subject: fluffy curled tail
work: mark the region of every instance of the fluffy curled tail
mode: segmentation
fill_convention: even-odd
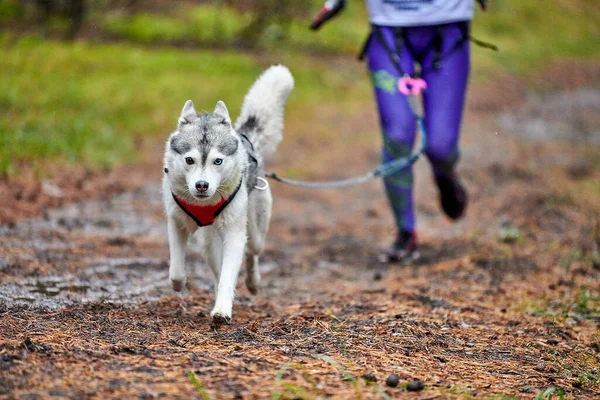
[[[288,68],[282,65],[276,65],[269,68],[259,77],[249,90],[243,102],[240,115],[237,120],[235,126],[236,131],[247,136],[253,144],[255,148],[262,157],[266,158],[274,152],[282,139],[284,110],[287,99],[294,85],[294,80]]]

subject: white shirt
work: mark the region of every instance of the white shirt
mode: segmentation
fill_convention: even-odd
[[[411,26],[434,25],[469,20],[473,18],[474,8],[474,0],[365,0],[370,21],[372,24],[384,26]]]

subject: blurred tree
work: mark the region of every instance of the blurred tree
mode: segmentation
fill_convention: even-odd
[[[35,3],[39,10],[40,24],[47,25],[52,17],[57,15],[66,17],[69,22],[69,26],[65,34],[65,38],[72,39],[77,35],[82,25],[84,19],[86,8],[86,4],[85,0],[35,0]]]
[[[118,8],[129,13],[134,13],[139,10],[141,3],[137,0],[99,0],[91,2],[86,0],[19,0],[26,8],[33,7],[37,22],[44,30],[48,30],[53,18],[63,18],[67,20],[67,27],[64,33],[64,38],[70,40],[74,39],[80,31],[87,16],[94,11],[114,8]]]
[[[240,33],[240,39],[244,45],[251,46],[255,46],[262,37],[266,34],[268,30],[278,26],[282,29],[274,32],[273,35],[278,35],[277,39],[285,36],[290,24],[294,18],[302,18],[308,16],[311,9],[310,3],[305,0],[289,0],[285,1],[277,0],[220,0],[225,2],[228,7],[236,8],[243,12],[251,12],[253,15],[253,19]]]
[[[87,18],[92,20],[109,11],[113,10],[130,15],[145,12],[170,14],[176,11],[185,3],[191,4],[208,3],[216,6],[217,10],[221,10],[225,7],[235,9],[241,12],[252,16],[251,21],[238,32],[238,42],[244,46],[255,47],[261,40],[274,41],[284,39],[287,35],[291,22],[295,19],[307,18],[312,8],[311,1],[301,0],[151,0],[144,1],[128,0],[14,0],[22,5],[24,10],[35,19],[37,26],[46,32],[58,30],[62,32],[65,39],[73,39],[79,34]],[[215,15],[213,27],[215,38],[224,31],[223,13],[218,11]]]

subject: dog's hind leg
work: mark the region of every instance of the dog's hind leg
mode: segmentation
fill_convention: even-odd
[[[259,256],[251,253],[247,252],[245,257],[246,259],[246,264],[247,274],[245,282],[246,286],[252,295],[256,295],[258,292],[258,286],[260,282],[261,277],[258,262]]]
[[[185,254],[186,246],[189,234],[186,229],[180,226],[174,218],[168,218],[168,235],[170,251],[170,258],[169,277],[171,281],[173,289],[176,291],[181,291],[185,285],[186,278],[185,261]]]
[[[268,232],[271,215],[272,199],[271,193],[269,187],[265,190],[254,190],[249,197],[249,205],[248,226],[249,240],[246,255],[246,267],[247,271],[246,284],[249,291],[253,294],[257,293],[261,277],[259,266],[259,256],[263,250]]]

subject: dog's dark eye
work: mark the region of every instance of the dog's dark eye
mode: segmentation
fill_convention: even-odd
[[[194,164],[194,159],[190,157],[186,157],[185,160],[188,165],[190,165]]]
[[[219,158],[218,158],[214,160],[214,164],[217,165],[221,165],[223,163],[223,159]]]

